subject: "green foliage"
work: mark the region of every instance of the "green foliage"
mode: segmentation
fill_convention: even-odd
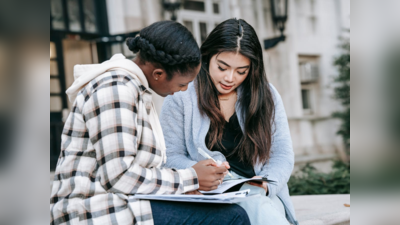
[[[314,167],[309,164],[307,164],[303,167],[291,177],[288,183],[289,189],[291,195],[307,195],[330,194],[350,194],[350,164],[345,163],[341,161],[335,161],[333,167],[332,173],[322,173],[317,171]]]
[[[350,146],[350,43],[348,39],[343,39],[342,45],[340,46],[342,50],[342,54],[334,60],[334,64],[337,68],[339,72],[339,76],[335,77],[334,81],[336,85],[334,89],[334,94],[335,92],[334,98],[338,100],[343,104],[344,110],[340,112],[335,112],[332,116],[343,121],[337,133],[342,136],[346,146]]]

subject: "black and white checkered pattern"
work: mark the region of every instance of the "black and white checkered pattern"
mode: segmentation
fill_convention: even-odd
[[[162,155],[156,144],[153,131],[149,121],[149,111],[145,107],[151,100],[151,93],[135,78],[123,71],[110,71],[99,76],[93,80],[80,91],[77,97],[63,130],[61,152],[55,173],[50,202],[50,208],[51,224],[153,224],[153,218],[149,201],[132,199],[131,196],[137,193],[144,194],[178,194],[198,189],[198,182],[196,173],[193,168],[178,170],[157,167],[162,163]]]

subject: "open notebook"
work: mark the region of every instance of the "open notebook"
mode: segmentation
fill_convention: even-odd
[[[204,195],[149,195],[137,194],[131,198],[140,199],[152,200],[173,201],[188,202],[211,203],[220,203],[231,204],[256,198],[260,198],[260,194],[250,194],[250,189],[240,190],[242,184],[248,181],[259,182],[265,181],[270,182],[275,182],[264,178],[250,178],[246,179],[237,179],[227,180],[222,183],[218,188],[212,191],[200,191]]]
[[[199,191],[202,193],[206,195],[218,194],[231,192],[240,190],[241,187],[243,183],[250,181],[257,183],[261,183],[264,181],[266,181],[270,183],[272,183],[275,181],[269,180],[266,178],[247,178],[245,179],[235,179],[227,180],[223,181],[221,185],[216,189],[211,191]]]
[[[132,198],[138,199],[153,200],[172,201],[187,202],[210,203],[218,203],[231,204],[259,197],[259,194],[255,195],[249,195],[250,191],[248,188],[247,190],[243,190],[239,191],[220,194],[210,195],[147,195],[137,194]]]

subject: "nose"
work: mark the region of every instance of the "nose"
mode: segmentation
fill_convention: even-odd
[[[188,85],[187,85],[183,87],[179,90],[182,91],[186,91],[188,89]]]
[[[230,83],[231,82],[233,81],[234,71],[235,70],[231,70],[227,72],[224,78],[225,81]]]

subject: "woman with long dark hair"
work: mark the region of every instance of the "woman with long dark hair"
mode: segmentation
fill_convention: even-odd
[[[294,211],[289,195],[287,184],[294,166],[294,157],[289,129],[286,115],[280,95],[268,81],[265,73],[263,61],[262,48],[255,31],[248,23],[241,19],[229,19],[218,25],[209,35],[201,47],[202,63],[200,73],[189,87],[187,93],[167,97],[163,106],[160,119],[165,136],[167,151],[167,162],[165,166],[180,169],[188,168],[204,158],[199,154],[197,149],[201,148],[215,159],[228,162],[232,173],[235,178],[265,177],[274,182],[252,183],[244,184],[241,189],[251,189],[251,193],[259,193],[265,196],[258,199],[239,203],[247,212],[252,224],[281,224],[296,223]]]
[[[181,24],[170,21],[161,21],[153,24],[141,30],[139,35],[133,38],[128,38],[127,45],[137,56],[133,61],[127,59],[121,54],[116,54],[108,61],[95,65],[77,65],[74,69],[75,83],[66,91],[73,105],[63,130],[61,152],[56,168],[50,202],[50,214],[51,224],[192,224],[249,224],[249,219],[245,211],[237,205],[195,204],[141,200],[134,199],[134,194],[179,194],[191,192],[197,189],[204,190],[216,189],[227,170],[225,166],[218,167],[210,160],[203,160],[187,168],[178,170],[161,167],[166,159],[164,138],[159,120],[153,104],[150,89],[162,96],[172,95],[176,92],[185,91],[189,82],[193,80],[200,70],[200,51],[191,33]]]

